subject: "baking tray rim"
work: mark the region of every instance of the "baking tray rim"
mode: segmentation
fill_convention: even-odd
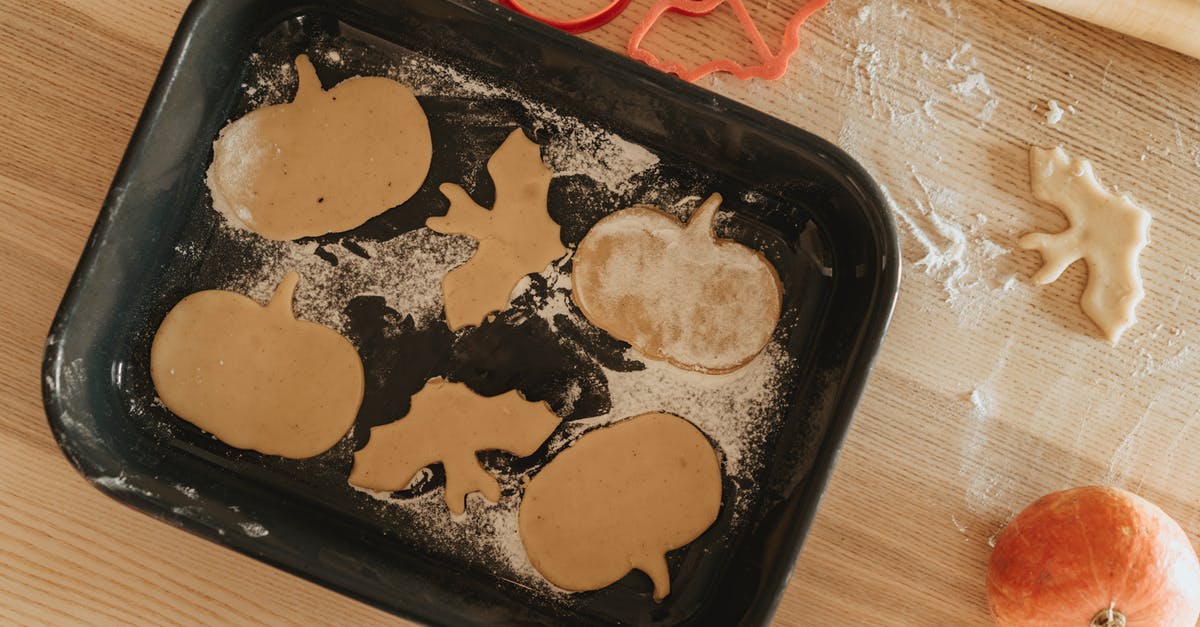
[[[632,77],[678,91],[708,109],[760,129],[766,129],[789,142],[806,144],[809,150],[818,152],[843,174],[846,181],[859,185],[864,200],[863,209],[879,252],[875,285],[864,322],[860,326],[848,366],[842,375],[825,430],[803,488],[807,505],[786,534],[781,557],[768,563],[765,578],[777,582],[753,600],[742,620],[743,624],[766,624],[777,609],[829,482],[858,405],[864,393],[896,305],[902,272],[897,230],[888,199],[863,167],[843,150],[820,137],[729,98],[658,71],[609,50],[482,0],[445,0],[449,3],[478,14],[492,13],[507,22],[553,40],[577,54],[599,55]],[[153,498],[96,481],[105,466],[93,459],[70,455],[65,444],[70,433],[62,419],[66,396],[57,393],[49,379],[64,365],[65,343],[55,341],[77,312],[78,296],[85,283],[87,270],[95,265],[134,160],[136,147],[146,143],[146,136],[158,117],[160,104],[187,45],[186,35],[204,24],[207,12],[222,0],[193,0],[182,16],[91,231],[53,319],[46,344],[42,370],[42,401],[51,430],[64,455],[81,476],[97,489],[129,507],[217,544],[391,613],[418,620],[434,618],[406,613],[331,579],[325,579],[253,548],[253,544],[214,533],[210,527],[167,516],[164,508]],[[291,3],[276,16],[283,19],[325,6],[320,3],[307,0]]]

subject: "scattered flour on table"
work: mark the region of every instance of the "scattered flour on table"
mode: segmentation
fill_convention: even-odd
[[[998,354],[995,364],[985,378],[965,395],[964,400],[968,406],[965,417],[964,437],[960,449],[958,476],[964,484],[964,502],[969,512],[976,516],[991,516],[997,512],[1010,513],[1011,508],[1007,504],[1008,481],[1001,478],[1012,476],[1007,458],[990,454],[989,446],[1003,394],[1004,373],[1015,341],[1014,337],[1009,337]]]
[[[902,16],[892,0],[870,0],[852,5],[831,4],[825,15],[834,38],[846,49],[838,63],[850,68],[847,79],[838,82],[846,89],[840,129],[835,127],[837,143],[861,161],[875,177],[894,215],[902,243],[906,279],[933,282],[944,299],[931,307],[952,312],[960,328],[974,328],[989,318],[998,299],[1025,295],[1029,290],[1012,258],[1015,235],[993,213],[987,187],[972,177],[956,178],[945,174],[966,169],[970,173],[986,173],[986,168],[962,169],[964,163],[990,164],[992,155],[984,146],[963,145],[963,128],[1007,122],[1005,81],[992,82],[991,49],[980,49],[960,35],[959,21],[969,5],[943,1]],[[946,513],[954,528],[974,539],[982,532],[976,521],[992,513],[1008,514],[1005,460],[994,460],[990,454],[997,440],[995,418],[1000,409],[1002,381],[984,381],[964,391],[961,418],[961,462],[955,482],[961,486],[965,511]],[[940,35],[912,48],[917,18]]]
[[[941,176],[939,165],[950,171],[951,161],[986,159],[981,149],[979,155],[958,146],[956,129],[971,123],[990,124],[1001,112],[1004,94],[988,80],[987,70],[971,41],[953,40],[958,13],[948,2],[941,5],[947,36],[929,44],[916,55],[909,53],[912,42],[905,33],[914,27],[890,9],[894,3],[876,0],[865,24],[855,18],[840,21],[833,15],[833,34],[846,45],[845,63],[852,68],[868,68],[861,80],[852,75],[841,84],[851,86],[836,142],[861,161],[875,177],[896,219],[904,253],[905,273],[925,275],[921,279],[934,281],[961,328],[976,327],[994,308],[995,300],[1026,289],[1010,260],[1013,237],[991,218],[993,214],[971,180]],[[994,445],[999,386],[986,381],[966,391],[962,418],[961,462],[955,482],[960,485],[965,511],[946,513],[957,531],[975,539],[982,531],[976,522],[992,513],[1008,514],[1004,460],[993,460],[989,454]],[[941,20],[942,15],[926,14],[927,19]],[[926,156],[919,162],[906,155]]]
[[[864,162],[881,180],[883,191],[901,227],[917,245],[917,256],[905,255],[907,264],[937,279],[963,325],[975,324],[988,309],[987,300],[1020,286],[1014,272],[998,270],[1011,251],[1006,240],[997,239],[975,194],[942,182],[939,177],[917,171],[916,166],[900,157],[878,164],[880,154],[939,154],[941,136],[949,132],[942,111],[979,106],[973,114],[981,125],[991,121],[1002,101],[991,87],[969,40],[947,51],[925,50],[911,59],[899,53],[906,46],[904,17],[899,16],[893,3],[875,1],[867,5],[874,9],[861,13],[867,20],[849,19],[842,23],[833,12],[834,32],[848,43],[849,80],[842,83],[853,88],[846,97],[855,103],[847,109],[837,143]],[[906,70],[916,72],[913,94],[882,87],[898,80]],[[886,136],[888,147],[881,146],[880,136]]]
[[[967,397],[970,407],[967,416],[967,429],[961,452],[959,472],[960,478],[967,482],[966,493],[966,501],[970,510],[982,509],[996,485],[997,478],[993,473],[981,471],[979,466],[988,442],[988,424],[995,413],[995,403],[988,385],[982,385],[972,390]]]
[[[1167,328],[1161,323],[1132,340],[1131,345],[1137,352],[1138,362],[1131,374],[1135,377],[1144,377],[1179,370],[1193,365],[1197,354],[1193,351],[1185,329],[1177,326]]]
[[[1053,126],[1059,123],[1063,118],[1065,111],[1062,109],[1057,101],[1052,99],[1047,102],[1046,120],[1047,124]]]
[[[951,514],[950,519],[952,523],[958,531],[960,533],[965,535],[968,530],[967,524],[960,522],[955,514]],[[965,540],[969,540],[969,538],[965,538]]]
[[[978,93],[988,97],[977,117],[981,122],[986,123],[991,120],[1000,103],[999,98],[995,97],[987,82],[986,77],[982,72],[970,72],[962,81],[951,86],[950,91],[965,100],[969,101],[975,98]]]
[[[880,98],[877,78],[879,74],[882,57],[879,48],[870,43],[859,42],[857,46],[855,55],[850,67],[853,79],[853,84],[856,92],[869,94],[873,115],[879,115],[881,102],[887,106],[887,101]],[[891,115],[894,117],[894,110]]]
[[[979,213],[960,221],[955,214],[969,201],[964,194],[939,185],[919,174],[913,168],[912,175],[922,193],[911,200],[915,209],[907,209],[893,198],[891,191],[885,184],[880,186],[895,215],[920,247],[922,256],[910,264],[941,282],[946,302],[954,307],[963,325],[976,323],[989,307],[989,300],[1022,285],[1015,275],[998,276],[998,261],[1010,254],[1010,249],[988,238],[982,229],[987,223],[986,215]]]
[[[830,42],[813,44],[827,54],[809,60],[800,55],[783,83],[791,89],[790,102],[826,106],[823,90],[835,91],[837,109],[814,114],[787,107],[794,121],[834,140],[859,160],[881,185],[894,214],[903,250],[905,282],[940,290],[941,302],[916,304],[934,320],[949,319],[947,335],[967,337],[968,331],[1011,335],[1013,309],[1035,315],[1046,307],[1045,292],[1027,280],[1033,253],[1012,252],[1019,235],[1032,230],[1026,164],[1017,144],[1054,142],[1058,131],[1085,108],[1068,90],[1090,91],[1097,86],[1065,82],[1062,68],[1074,62],[1059,55],[1057,44],[1038,37],[974,46],[972,23],[986,14],[979,3],[938,0],[905,4],[913,14],[903,18],[893,0],[865,0],[861,2],[833,2],[820,14]],[[988,380],[978,372],[949,410],[956,432],[950,445],[961,458],[952,482],[964,497],[952,521],[956,528],[969,525],[972,539],[984,540],[992,528],[1041,492],[1066,487],[1046,479],[1068,477],[1077,482],[1123,481],[1167,486],[1182,465],[1191,463],[1182,452],[1195,437],[1195,393],[1156,404],[1149,418],[1140,416],[1147,405],[1127,400],[1165,385],[1178,391],[1200,353],[1190,348],[1190,319],[1179,318],[1154,329],[1149,321],[1115,353],[1088,337],[1065,330],[1061,341],[1085,355],[1103,355],[1103,363],[1048,375],[1042,394],[1020,389],[1017,377]],[[1164,101],[1168,120],[1146,138],[1140,159],[1190,169],[1200,166],[1200,147],[1186,134],[1196,126]],[[1079,432],[1073,448],[1079,467],[1050,469],[1033,478],[1021,467],[1061,460],[1064,453],[1049,448],[1039,431],[1056,429],[1068,416]],[[1097,406],[1081,410],[1075,394],[1059,394],[1052,390],[1096,386],[1109,375],[1122,378],[1121,386],[1095,392]],[[1121,59],[1099,60],[1100,88],[1111,95],[1110,73],[1130,77],[1132,67],[1121,68]],[[1015,109],[1010,102],[1048,84],[1067,91],[1040,95]],[[1160,294],[1160,312],[1187,311],[1177,294]],[[996,133],[963,135],[971,124],[995,124]],[[999,177],[1017,181],[1024,188],[996,189]],[[1017,397],[1037,399],[1033,407],[1014,406]],[[1005,453],[1015,444],[1025,449],[1018,460]],[[919,21],[926,39],[913,40]],[[1185,528],[1200,528],[1200,513]],[[1197,279],[1194,269],[1186,268],[1185,278]],[[996,306],[1017,299],[1021,307]],[[1030,60],[1013,63],[1014,52]],[[1174,405],[1179,417],[1165,418]],[[1097,450],[1111,452],[1096,462]],[[1115,439],[1095,435],[1115,432]]]
[[[952,85],[951,88],[952,93],[962,96],[967,97],[977,92],[990,96],[992,92],[987,83],[986,76],[980,72],[975,72],[968,74],[962,82]]]

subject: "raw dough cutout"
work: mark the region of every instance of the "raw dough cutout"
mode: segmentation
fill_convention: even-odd
[[[300,276],[290,271],[265,307],[242,295],[220,290],[203,291],[187,296],[170,311],[155,334],[151,349],[151,377],[160,399],[169,410],[232,446],[290,458],[307,458],[326,451],[339,441],[354,421],[363,398],[364,378],[362,363],[354,346],[337,332],[317,324],[294,319],[291,301]]]
[[[469,261],[448,273],[443,281],[443,301],[450,330],[478,324],[489,314],[504,308],[514,287],[526,275],[542,271],[548,264],[567,253],[560,240],[560,228],[547,213],[547,199],[552,170],[543,164],[539,146],[526,138],[521,129],[515,129],[488,161],[487,170],[495,185],[495,203],[491,211],[476,204],[459,185],[448,183],[441,185],[440,190],[452,202],[446,216],[429,218],[426,223],[429,228],[442,234],[464,234],[478,240],[478,249]]]
[[[616,212],[600,220],[583,238],[573,259],[574,301],[592,323],[654,359],[665,360],[680,367],[711,373],[727,372],[746,364],[766,346],[778,322],[781,308],[781,283],[773,266],[762,254],[735,241],[716,239],[712,223],[722,200],[720,194],[713,194],[693,213],[686,225],[664,212],[648,207],[634,207]]]
[[[324,92],[314,67],[304,54],[295,59],[299,82],[294,102],[257,109],[224,127],[214,145],[214,156],[207,179],[215,208],[234,224],[276,241],[350,230],[414,196],[427,176],[433,155],[428,120],[410,88],[385,77],[355,77],[347,80]]]
[[[410,411],[405,418],[389,424],[372,428],[368,445],[356,453],[349,483],[367,489],[384,492],[405,489],[420,469],[441,461],[446,475],[445,501],[455,516],[464,512],[467,493],[480,492],[491,502],[499,501],[500,489],[496,480],[484,470],[476,457],[477,451],[502,450],[523,457],[535,452],[561,421],[544,402],[527,402],[514,390],[494,397],[481,397],[465,385],[434,378],[412,398]]]
[[[1033,233],[1020,238],[1021,248],[1038,250],[1043,258],[1043,266],[1031,279],[1039,285],[1055,281],[1068,266],[1077,260],[1084,259],[1088,269],[1088,279],[1081,301],[1082,310],[1102,330],[1109,341],[1115,345],[1125,330],[1136,322],[1135,309],[1144,296],[1137,258],[1147,243],[1151,217],[1149,213],[1135,205],[1129,195],[1117,196],[1100,185],[1088,160],[1070,158],[1061,147],[1046,149],[1031,147],[1031,184],[1035,199],[1055,205],[1069,220],[1069,229],[1057,234]]]
[[[668,414],[648,413],[588,433],[558,455],[527,484],[519,513],[519,531],[531,564],[552,584],[570,591],[596,590],[615,582],[635,568],[649,575],[654,584],[654,599],[661,600],[670,592],[670,580],[665,553],[694,541],[715,522],[722,500],[722,477],[718,458],[705,436],[687,420]]]

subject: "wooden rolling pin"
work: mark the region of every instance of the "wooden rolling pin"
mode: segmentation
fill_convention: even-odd
[[[1033,3],[1169,48],[1193,57],[1200,58],[1200,0],[1029,0]]]

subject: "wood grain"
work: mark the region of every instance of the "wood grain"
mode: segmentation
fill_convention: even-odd
[[[1110,0],[1100,3],[1083,0],[1029,0],[1039,5],[1148,41],[1200,59],[1200,38],[1196,35],[1200,28],[1200,4],[1187,0]]]
[[[0,295],[2,375],[0,382],[0,557],[6,568],[0,579],[0,624],[364,624],[390,621],[383,613],[168,526],[118,504],[84,482],[68,464],[49,433],[40,400],[40,360],[48,327],[184,8],[184,3],[35,2],[2,0],[0,8],[0,128]]]
[[[983,586],[989,540],[1012,514],[1044,492],[1085,483],[1119,484],[1159,503],[1194,536],[1200,529],[1200,429],[1195,429],[1200,396],[1194,339],[1200,336],[1200,246],[1200,62],[1019,1],[834,1],[804,29],[802,47],[788,74],[777,83],[706,79],[701,84],[832,140],[859,158],[893,198],[907,270],[893,326],[817,520],[775,619],[783,625],[988,625]],[[49,435],[40,402],[39,367],[46,332],[185,4],[180,1],[0,0],[0,313],[0,460],[0,622],[31,623],[373,624],[393,620],[377,611],[123,508],[80,480]],[[1141,262],[1148,293],[1136,324],[1117,348],[1108,347],[1077,307],[1086,270],[1073,266],[1057,284],[1036,288],[1026,282],[1039,263],[1035,253],[1013,250],[1019,234],[1065,227],[1062,216],[1029,194],[1027,151],[1030,144],[1056,145],[1093,160],[1103,182],[1125,189],[1153,213],[1152,241]],[[715,51],[750,58],[737,31],[719,15],[699,21],[672,17],[645,40],[659,56],[699,60]],[[585,38],[617,51],[651,0],[636,0],[618,20]],[[750,6],[769,40],[799,1],[763,0]],[[1044,116],[1051,98],[1070,111],[1053,127]]]

